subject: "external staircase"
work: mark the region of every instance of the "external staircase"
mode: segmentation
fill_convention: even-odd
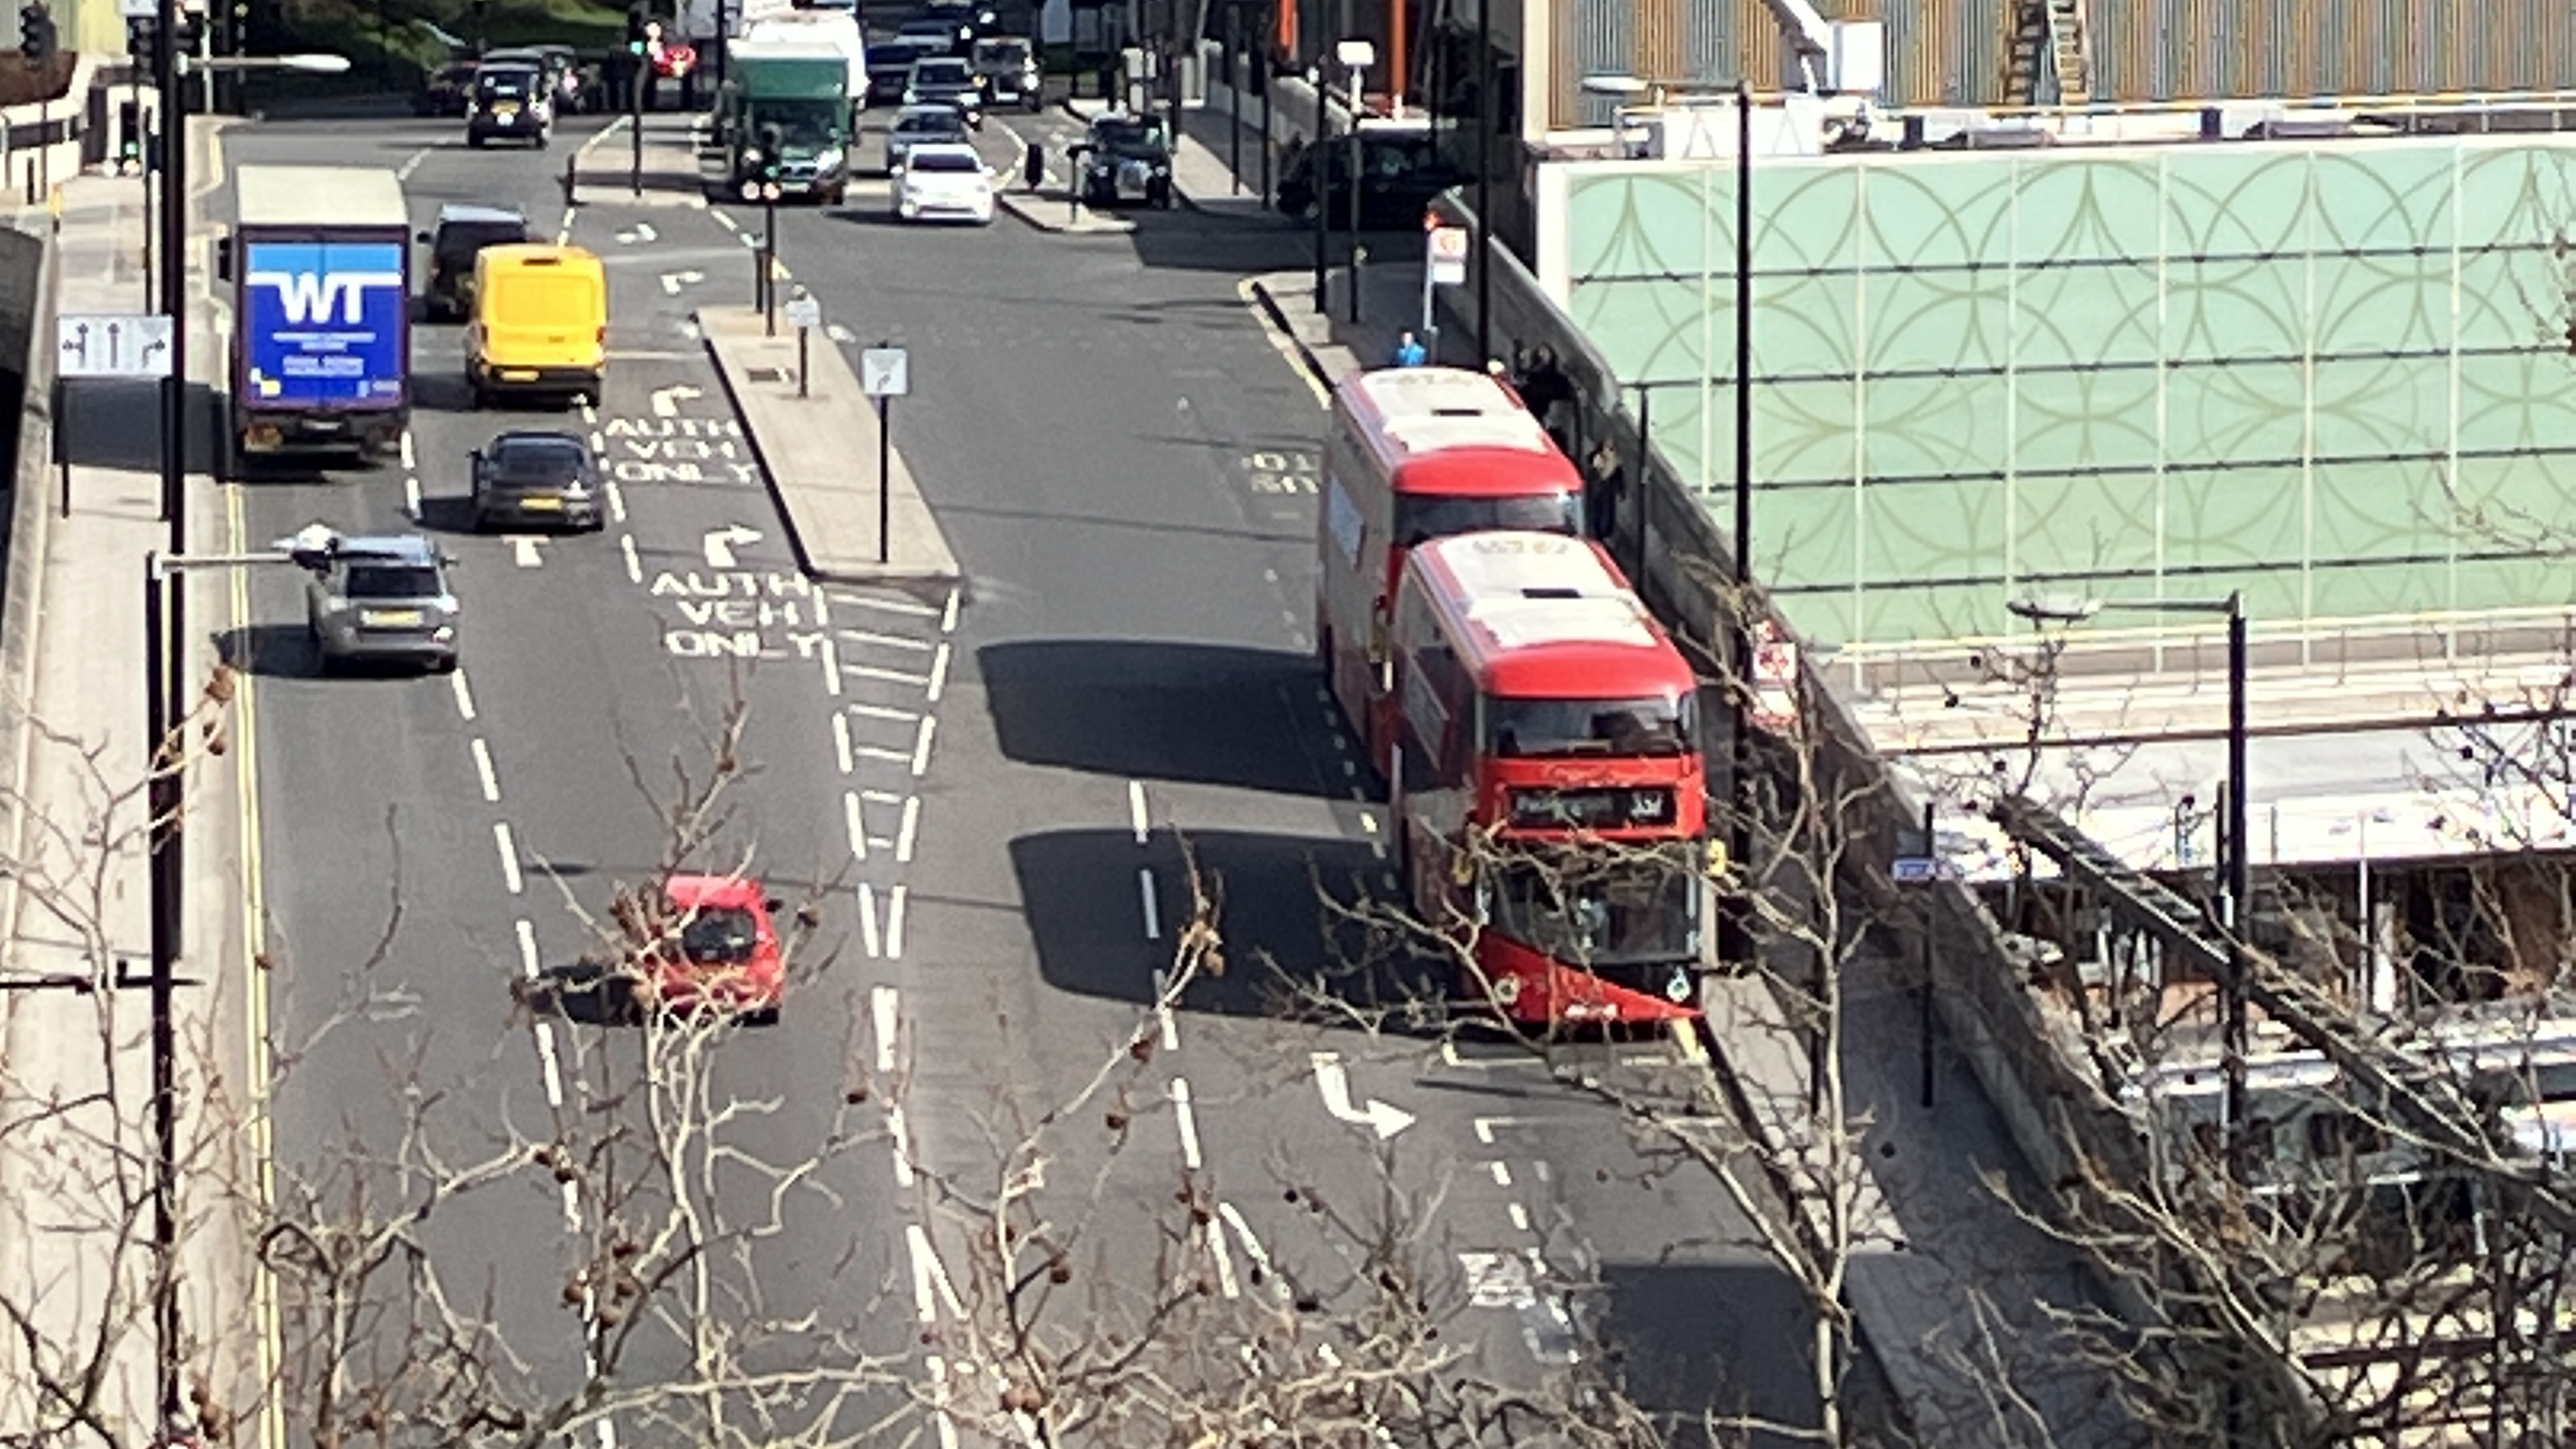
[[[2055,105],[2082,106],[2091,102],[2089,54],[2083,0],[2009,0],[2003,99],[2005,106],[2026,107],[2045,103],[2041,91],[2043,75],[2055,76]]]

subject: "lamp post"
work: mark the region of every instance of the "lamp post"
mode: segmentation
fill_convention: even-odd
[[[162,107],[159,304],[169,328],[170,367],[160,381],[160,510],[168,531],[168,558],[148,562],[146,625],[148,800],[152,813],[148,842],[153,1082],[156,1154],[154,1243],[159,1262],[154,1302],[158,1352],[157,1399],[164,1422],[176,1416],[180,1402],[176,1278],[174,1038],[170,1004],[182,919],[175,760],[163,761],[169,710],[183,694],[182,658],[187,632],[184,590],[164,588],[164,570],[187,553],[184,485],[188,470],[186,355],[188,195],[185,98],[180,84],[187,75],[269,70],[341,73],[351,68],[346,56],[316,54],[210,59],[182,54],[180,0],[159,0],[155,81]]]
[[[1313,306],[1316,313],[1328,313],[1328,189],[1324,159],[1330,145],[1329,110],[1324,104],[1324,77],[1320,66],[1308,68],[1306,78],[1317,99],[1317,136],[1306,152],[1310,202],[1313,212]]]
[[[1347,219],[1348,295],[1346,301],[1348,321],[1356,325],[1361,319],[1361,268],[1366,258],[1360,240],[1363,151],[1361,120],[1364,109],[1364,75],[1376,60],[1373,43],[1364,38],[1349,38],[1337,43],[1336,57],[1348,73],[1347,193],[1350,211]]]
[[[1472,244],[1476,284],[1476,347],[1479,366],[1494,357],[1491,342],[1491,206],[1492,140],[1496,115],[1492,94],[1494,79],[1492,35],[1490,25],[1490,0],[1476,0],[1477,101],[1476,106],[1477,141],[1475,150],[1476,180],[1475,223]]]
[[[2222,1004],[2225,1140],[2230,1174],[2242,1172],[2248,1044],[2247,1000],[2243,985],[2248,971],[2247,940],[2251,908],[2248,770],[2248,660],[2247,619],[2241,590],[2219,599],[2098,600],[2057,596],[2028,596],[2007,601],[2009,612],[2038,624],[2076,624],[2105,609],[2223,616],[2226,622],[2227,672],[2226,767],[2221,885],[2230,980],[2223,984]]]

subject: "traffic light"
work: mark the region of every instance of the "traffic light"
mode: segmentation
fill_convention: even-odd
[[[630,55],[641,56],[646,52],[646,12],[643,6],[637,5],[629,8],[626,17],[626,46]]]
[[[158,76],[160,61],[160,32],[156,21],[148,18],[128,20],[129,52],[137,69],[145,76]]]
[[[764,123],[758,128],[757,135],[760,156],[759,177],[764,183],[777,181],[781,173],[781,154],[784,143],[783,127],[775,123]]]
[[[54,23],[44,3],[31,3],[23,6],[20,13],[21,29],[21,52],[30,70],[42,71],[49,66],[57,51],[57,35]]]

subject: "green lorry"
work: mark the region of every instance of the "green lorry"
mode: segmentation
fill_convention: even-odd
[[[709,189],[730,198],[757,199],[766,183],[775,183],[780,198],[803,198],[839,205],[846,196],[853,117],[848,92],[849,61],[838,48],[810,42],[741,40],[728,47],[725,81],[717,99],[704,168]]]

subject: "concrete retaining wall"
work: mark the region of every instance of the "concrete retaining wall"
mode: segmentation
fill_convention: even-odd
[[[44,236],[0,228],[0,428],[13,460],[9,477],[0,581],[0,783],[0,859],[23,860],[26,818],[20,805],[34,731],[26,706],[33,695],[37,622],[42,606],[43,563],[56,496],[54,454],[56,268],[54,248]],[[0,881],[0,943],[13,939],[22,893],[14,871]]]

